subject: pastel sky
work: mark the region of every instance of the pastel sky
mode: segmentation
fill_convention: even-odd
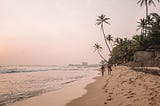
[[[108,59],[108,52],[104,43],[103,37],[101,32],[95,21],[98,15],[103,14],[110,18],[110,25],[105,25],[105,30],[107,34],[111,34],[115,37],[126,37],[130,38],[137,33],[136,31],[137,21],[145,16],[145,8],[137,6],[137,0],[0,0],[0,64],[33,65],[37,64],[44,65],[66,65],[70,63],[80,63],[85,61],[91,64],[94,63],[100,63],[101,59],[98,54],[94,50],[93,45],[97,42],[101,44],[104,49],[102,54]],[[150,12],[160,12],[160,3],[155,3],[158,5],[156,7],[150,6]]]

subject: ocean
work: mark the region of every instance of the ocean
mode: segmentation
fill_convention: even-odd
[[[7,66],[0,66],[0,106],[6,106],[12,103],[22,100],[48,92],[60,89],[67,85],[67,84],[72,83],[85,77],[92,76],[96,76],[97,74],[97,67],[74,66],[42,66],[36,65],[32,66],[28,65],[9,65]]]

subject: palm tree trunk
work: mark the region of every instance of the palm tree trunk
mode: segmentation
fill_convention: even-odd
[[[141,35],[144,34],[143,27],[141,30]]]
[[[148,5],[147,0],[145,0],[146,12],[146,19],[147,21],[148,11]],[[145,38],[147,34],[147,29],[145,27]],[[147,28],[147,25],[146,26]]]
[[[103,23],[102,22],[101,28],[104,38],[106,44],[110,53],[111,53],[111,50],[106,40],[104,31],[103,27]]]
[[[98,53],[102,59],[103,59],[106,63],[107,61],[101,54],[99,50],[98,49]]]
[[[146,18],[147,20],[148,12],[148,5],[147,0],[145,0],[146,12]]]

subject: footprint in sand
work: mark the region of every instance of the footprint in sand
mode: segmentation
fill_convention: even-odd
[[[131,93],[130,95],[137,95],[135,93]]]
[[[120,89],[123,91],[124,91],[124,89]]]
[[[150,92],[149,95],[154,95],[154,92]]]
[[[156,102],[151,102],[148,104],[155,106],[156,106]]]
[[[134,102],[139,101],[141,100],[139,99],[135,99]]]
[[[109,94],[113,94],[111,91]]]
[[[122,96],[127,96],[129,94],[125,94]]]
[[[127,93],[132,93],[132,91],[128,91]]]
[[[108,92],[108,89],[105,89],[105,92]]]
[[[130,96],[126,97],[128,98],[131,98],[135,96],[132,95]]]
[[[125,83],[126,82],[128,81],[122,81],[121,84]]]
[[[111,101],[112,99],[113,98],[108,98],[107,101]]]
[[[122,103],[121,103],[117,106],[122,106],[124,104]]]
[[[107,104],[107,102],[104,102],[104,104]]]
[[[111,95],[107,96],[111,98]]]
[[[122,96],[127,96],[127,98],[130,98],[135,97],[133,96],[137,94],[133,93],[131,92],[133,91],[128,91],[130,92],[126,92],[129,94],[125,94]]]
[[[128,105],[124,105],[127,106],[132,106],[132,104],[126,104]]]
[[[141,86],[143,84],[140,83],[137,85]]]

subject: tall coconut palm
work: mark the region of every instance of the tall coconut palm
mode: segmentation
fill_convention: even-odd
[[[139,6],[142,6],[144,4],[145,4],[146,12],[146,20],[149,12],[148,11],[148,5],[149,7],[152,3],[155,7],[156,6],[154,2],[154,0],[140,0],[136,3],[141,5]],[[159,2],[160,0],[155,0]]]
[[[105,42],[110,53],[111,53],[111,50],[106,39],[105,33],[104,30],[104,24],[106,23],[107,24],[111,24],[107,21],[111,18],[107,18],[104,14],[102,14],[99,16],[98,17],[96,20],[96,24],[99,26],[100,25],[103,35]]]
[[[95,43],[93,47],[95,48],[95,51],[97,51],[100,57],[106,62],[108,61],[102,56],[101,52],[103,48],[97,43],[96,44]]]
[[[108,34],[108,36],[106,38],[109,42],[113,50],[113,44],[112,46],[113,38],[111,34]]]

